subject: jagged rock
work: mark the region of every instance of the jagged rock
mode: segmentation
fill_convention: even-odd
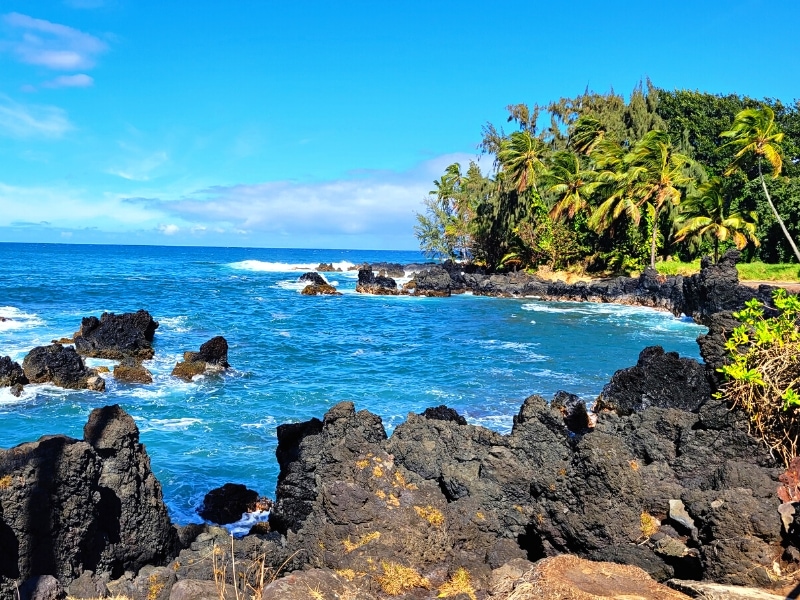
[[[16,362],[12,361],[8,355],[4,357],[0,357],[0,387],[10,387],[27,384],[28,380],[21,366]]]
[[[104,380],[96,375],[96,371],[86,367],[82,359],[73,347],[65,347],[58,344],[33,348],[24,359],[22,367],[26,378],[31,383],[51,383],[57,386],[72,389],[89,389],[102,392],[105,388]]]
[[[65,597],[65,593],[61,585],[57,579],[51,575],[39,575],[31,578],[24,582],[18,589],[18,593],[15,597],[21,600],[63,600]]]
[[[590,426],[590,421],[585,402],[575,395],[562,390],[557,392],[551,402],[551,407],[559,410],[562,414],[567,427],[572,433],[581,434],[587,431]]]
[[[221,336],[217,336],[201,345],[199,352],[184,352],[184,361],[177,363],[171,374],[187,381],[191,381],[194,376],[209,372],[218,372],[226,369],[230,366],[227,359],[228,348],[228,344],[225,338]]]
[[[136,571],[148,563],[162,564],[173,556],[177,549],[177,535],[170,522],[162,497],[161,487],[150,469],[149,459],[139,441],[139,433],[132,418],[117,405],[93,410],[85,427],[83,442],[64,436],[46,436],[37,441],[0,451],[0,597],[9,597],[15,580],[24,580],[34,575],[53,574],[65,588],[85,570],[117,577],[127,570]]]
[[[414,278],[414,291],[415,295],[442,297],[450,296],[456,286],[449,272],[440,266],[434,266],[426,270],[416,274]],[[463,289],[463,285],[462,287],[457,289]]]
[[[341,269],[334,267],[332,263],[321,263],[317,266],[316,271],[321,272],[341,272]]]
[[[444,405],[426,408],[420,416],[429,419],[448,421],[463,425],[467,425],[467,421],[463,416],[459,415],[457,411]]]
[[[360,293],[379,295],[398,295],[399,293],[395,280],[389,277],[380,276],[376,276],[371,268],[363,268],[359,270],[356,291]]]
[[[79,577],[71,582],[67,590],[69,597],[82,600],[102,598],[106,597],[109,592],[107,585],[109,581],[108,573],[99,577],[89,570],[83,572]]]
[[[137,383],[148,384],[153,382],[152,374],[144,367],[140,361],[132,358],[123,359],[120,364],[115,366],[113,373],[115,379],[129,383]]]
[[[693,359],[682,358],[675,352],[665,352],[661,346],[652,346],[642,350],[636,366],[617,371],[603,389],[595,404],[595,410],[614,410],[621,415],[628,415],[648,407],[675,408],[695,413],[710,397],[711,392],[705,368]]]
[[[319,285],[313,284],[305,287],[301,292],[302,295],[341,295],[341,293],[336,290],[336,288],[330,285],[326,284]]]
[[[319,286],[326,285],[328,284],[327,280],[316,272],[312,272],[305,273],[299,277],[298,281],[303,282],[308,282],[311,284]]]
[[[111,313],[102,313],[100,320],[93,316],[84,318],[79,331],[74,336],[75,349],[83,356],[120,360],[127,357],[143,360],[151,359],[154,354],[152,344],[158,324],[146,310],[140,310],[134,313],[126,313],[118,315]]]
[[[198,514],[204,519],[220,525],[232,523],[241,519],[243,513],[254,511],[260,495],[255,491],[241,484],[227,483],[220,487],[213,489],[205,495],[202,506],[198,510]]]

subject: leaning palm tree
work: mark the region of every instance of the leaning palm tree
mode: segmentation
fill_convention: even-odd
[[[546,191],[556,198],[550,213],[551,218],[555,220],[562,218],[566,215],[569,219],[573,219],[578,212],[588,207],[588,199],[603,184],[598,179],[596,171],[582,169],[580,158],[575,153],[568,151],[556,152],[552,157],[550,168],[545,176],[546,186]]]
[[[537,179],[540,173],[544,171],[545,167],[542,157],[545,150],[543,142],[531,134],[529,130],[514,132],[500,143],[500,147],[497,153],[497,158],[501,171],[505,173],[504,179],[521,195],[531,188],[536,189]]]
[[[637,227],[640,222],[643,209],[648,213],[652,221],[650,265],[654,269],[657,243],[658,219],[661,211],[667,203],[678,205],[682,198],[682,189],[689,185],[693,179],[685,172],[692,161],[685,155],[675,152],[667,133],[659,130],[652,130],[646,134],[623,158],[612,178],[614,188],[608,199],[596,208],[588,224],[599,231],[607,229],[625,213]]]
[[[773,213],[792,249],[799,263],[800,261],[800,252],[790,235],[771,198],[765,182],[762,170],[762,164],[765,160],[771,166],[774,179],[780,174],[782,167],[782,160],[778,145],[785,135],[778,130],[774,120],[774,112],[768,105],[760,109],[746,109],[737,114],[730,130],[720,133],[721,137],[731,138],[727,144],[738,149],[733,161],[724,174],[729,175],[743,168],[751,158],[755,157],[758,168],[759,179],[768,203]]]
[[[582,115],[575,124],[569,137],[569,146],[581,154],[589,155],[607,135],[607,127],[597,119],[590,115]]]
[[[698,187],[697,192],[686,199],[682,206],[683,227],[676,233],[676,241],[684,241],[688,236],[700,239],[712,237],[714,246],[714,263],[719,261],[719,245],[731,239],[740,251],[751,240],[756,247],[760,245],[756,235],[757,216],[755,212],[726,214],[725,201],[722,191],[722,182],[717,176]]]

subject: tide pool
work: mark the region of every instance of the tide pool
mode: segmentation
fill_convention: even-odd
[[[281,423],[319,417],[334,403],[348,400],[381,416],[389,432],[410,412],[445,403],[470,421],[506,433],[524,398],[533,393],[549,397],[563,389],[592,402],[616,370],[633,365],[643,347],[656,344],[690,357],[699,358],[695,338],[706,329],[663,312],[624,306],[462,296],[431,298],[367,296],[355,293],[357,273],[346,268],[364,262],[424,262],[418,252],[11,244],[0,244],[0,316],[10,319],[0,323],[0,353],[20,362],[31,348],[74,333],[84,316],[147,309],[160,324],[155,336],[155,359],[144,364],[154,375],[153,385],[122,385],[106,374],[107,392],[69,391],[46,385],[27,386],[21,398],[14,398],[7,388],[0,390],[0,446],[5,448],[49,434],[62,433],[79,438],[91,409],[116,402],[135,418],[175,522],[199,521],[195,511],[207,491],[229,481],[241,483],[272,497],[278,475],[276,427]],[[187,383],[169,376],[185,350],[194,350],[214,335],[224,335],[230,344],[230,372]],[[344,294],[337,297],[301,297],[298,276],[322,262],[332,262],[344,272],[322,274]],[[89,366],[114,365],[113,361],[87,359]]]

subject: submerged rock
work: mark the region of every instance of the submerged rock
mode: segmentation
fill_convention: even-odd
[[[148,384],[153,382],[152,374],[142,365],[141,361],[131,358],[124,359],[120,364],[115,366],[113,373],[115,379],[129,383],[137,383]]]
[[[72,347],[65,347],[58,344],[33,348],[24,359],[22,367],[26,378],[31,383],[51,383],[57,386],[70,389],[88,389],[96,391],[102,391],[106,388],[104,380],[98,376],[95,370],[87,368],[82,359]]]
[[[75,350],[84,356],[119,360],[128,357],[144,360],[151,359],[154,354],[152,344],[158,324],[146,310],[140,310],[134,313],[126,313],[118,315],[111,313],[102,313],[100,320],[93,316],[84,318],[79,331],[74,336]]]

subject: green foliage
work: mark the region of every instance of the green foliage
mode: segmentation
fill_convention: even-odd
[[[730,335],[726,341],[729,363],[719,370],[728,378],[721,392],[732,404],[741,408],[749,416],[751,432],[761,439],[788,465],[797,454],[798,439],[800,435],[800,419],[796,411],[800,406],[800,330],[797,325],[800,314],[800,298],[781,289],[775,291],[773,301],[779,312],[775,317],[764,317],[764,308],[756,298],[747,302],[744,309],[733,314],[741,323]]]

